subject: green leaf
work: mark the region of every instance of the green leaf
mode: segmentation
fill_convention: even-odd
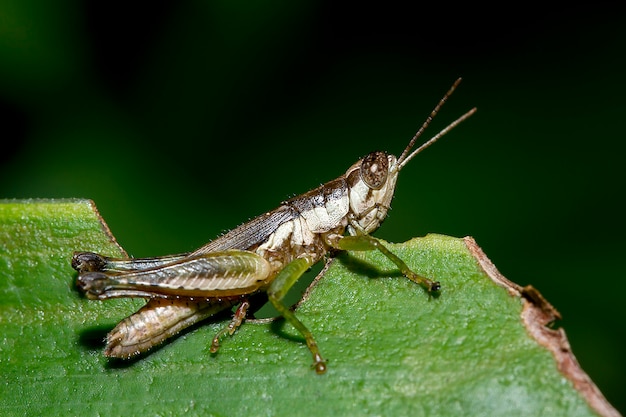
[[[328,372],[320,376],[310,369],[311,355],[298,333],[283,321],[247,321],[232,338],[225,338],[218,354],[208,353],[213,335],[227,322],[207,321],[136,361],[111,361],[102,356],[103,336],[120,320],[142,306],[142,300],[88,301],[74,289],[75,271],[69,266],[73,250],[92,251],[118,256],[125,252],[115,243],[90,200],[4,201],[0,204],[0,370],[1,415],[228,415],[395,415],[529,415],[618,415],[577,365],[563,332],[544,327],[559,315],[533,288],[522,288],[501,277],[472,240],[433,235],[388,247],[419,273],[442,282],[441,294],[430,298],[423,289],[399,275],[393,265],[379,253],[343,253],[306,294],[296,313],[311,330],[328,362]]]

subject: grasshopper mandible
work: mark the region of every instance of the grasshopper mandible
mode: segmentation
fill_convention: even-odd
[[[281,300],[304,272],[321,260],[332,250],[379,251],[394,263],[405,277],[422,286],[430,293],[440,290],[440,284],[415,273],[398,257],[371,235],[386,217],[394,192],[398,173],[412,158],[474,113],[476,109],[471,109],[412,152],[416,141],[461,81],[459,78],[438,103],[398,158],[380,151],[372,152],[351,166],[344,175],[306,193],[283,202],[278,208],[253,219],[191,253],[152,258],[116,259],[89,252],[75,252],[71,264],[78,271],[77,286],[90,299],[100,300],[123,297],[140,297],[148,300],[145,306],[119,323],[107,336],[104,354],[109,357],[129,358],[144,352],[191,325],[223,310],[238,306],[229,325],[213,338],[211,352],[218,351],[220,338],[227,332],[232,335],[245,318],[252,296],[264,293],[279,313],[302,334],[313,357],[313,367],[319,375],[326,371],[326,363],[311,332]]]

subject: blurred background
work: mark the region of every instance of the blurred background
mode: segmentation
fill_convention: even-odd
[[[0,198],[92,198],[122,246],[133,256],[152,256],[189,251],[254,216],[277,206],[280,201],[341,175],[355,161],[374,149],[399,154],[438,100],[459,75],[465,79],[428,130],[429,136],[475,105],[479,112],[413,161],[401,174],[391,214],[376,236],[396,243],[432,232],[461,237],[471,234],[506,277],[522,285],[532,284],[563,313],[562,322],[578,360],[607,397],[622,412],[626,411],[625,310],[622,305],[626,284],[622,266],[626,250],[622,196],[625,186],[624,150],[626,5],[575,5],[554,11],[527,2],[482,10],[473,3],[438,3],[412,7],[380,2],[376,8],[344,2],[312,1],[231,2],[223,1],[156,2],[142,7],[117,0],[102,2],[63,0],[52,2],[5,0],[0,6],[0,120],[3,132],[0,159]]]

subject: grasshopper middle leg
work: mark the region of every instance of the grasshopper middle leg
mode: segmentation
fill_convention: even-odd
[[[326,370],[326,362],[322,357],[317,344],[311,332],[282,301],[283,298],[296,281],[311,267],[312,262],[305,258],[299,258],[294,260],[282,269],[270,286],[268,290],[268,296],[269,300],[279,313],[293,326],[302,334],[313,357],[314,362],[313,367],[318,374],[323,374]]]

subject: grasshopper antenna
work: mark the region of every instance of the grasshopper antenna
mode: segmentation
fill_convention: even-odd
[[[418,148],[412,152],[409,156],[405,157],[405,159],[399,159],[398,165],[398,169],[400,169],[405,165],[416,155],[434,143],[443,136],[459,124],[468,118],[472,115],[477,111],[476,106],[451,123],[443,129],[436,135],[424,143]]]
[[[458,86],[462,80],[462,78],[458,78],[433,109],[422,125],[413,137],[403,152],[398,159],[398,169],[401,169],[405,165],[416,155],[431,145],[459,124],[468,118],[476,112],[477,108],[473,108],[451,123],[443,129],[436,135],[424,143],[418,148],[411,152],[411,148],[415,145],[415,143],[432,121],[442,107]]]

